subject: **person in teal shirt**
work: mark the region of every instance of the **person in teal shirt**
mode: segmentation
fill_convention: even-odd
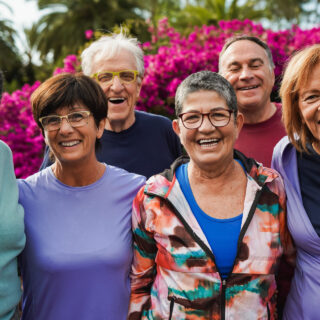
[[[5,320],[18,319],[17,314],[17,308],[21,295],[21,288],[17,265],[17,257],[23,249],[25,244],[24,223],[24,211],[21,205],[18,204],[18,189],[13,167],[13,162],[11,150],[5,143],[0,140],[0,320]]]

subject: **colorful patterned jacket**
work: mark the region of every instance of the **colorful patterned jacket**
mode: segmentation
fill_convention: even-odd
[[[131,274],[131,301],[128,319],[159,320],[169,319],[173,320],[268,319],[276,319],[276,298],[277,286],[275,278],[280,260],[284,252],[287,259],[294,260],[294,250],[291,238],[287,230],[285,212],[285,194],[282,180],[276,171],[261,166],[252,160],[246,158],[239,152],[235,151],[235,157],[241,160],[247,170],[247,185],[241,230],[238,242],[237,253],[232,272],[227,279],[222,281],[215,263],[215,258],[205,236],[191,211],[174,174],[176,168],[188,159],[179,158],[170,169],[149,179],[146,186],[140,190],[135,199],[133,205],[134,258]]]

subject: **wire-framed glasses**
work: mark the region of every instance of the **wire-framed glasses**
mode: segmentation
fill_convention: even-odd
[[[69,123],[71,127],[80,127],[85,125],[88,124],[88,119],[91,113],[92,112],[88,111],[82,110],[84,111],[78,111],[70,113],[64,116],[54,115],[45,116],[40,118],[39,119],[40,122],[42,126],[45,131],[52,131],[60,129],[62,122],[63,119],[66,119],[68,123]]]
[[[203,113],[195,111],[187,112],[179,114],[178,116],[181,120],[185,128],[190,129],[195,129],[199,128],[202,124],[203,122],[204,116],[207,116],[212,126],[218,127],[222,127],[228,125],[229,122],[231,117],[232,111],[228,109],[220,108],[216,108],[207,113]]]
[[[104,71],[96,73],[92,75],[98,82],[105,84],[109,84],[113,81],[115,76],[118,76],[121,83],[129,84],[135,81],[138,75],[138,71],[136,70],[124,70],[116,72],[108,71]]]

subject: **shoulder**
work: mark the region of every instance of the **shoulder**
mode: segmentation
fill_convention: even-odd
[[[168,118],[164,116],[155,114],[149,113],[142,111],[135,111],[136,118],[140,120],[139,121],[147,122],[149,123],[162,125],[171,127],[171,120]]]
[[[294,148],[289,139],[288,136],[285,136],[276,144],[273,151],[272,162],[273,163],[276,161],[280,161],[285,153],[287,153],[293,150]]]
[[[0,141],[0,160],[4,162],[5,161],[12,160],[12,152],[10,148],[6,143],[1,140]]]
[[[7,154],[11,154],[11,150],[7,144],[1,140],[0,141],[0,151],[5,153]]]
[[[107,165],[108,175],[109,179],[125,186],[132,186],[138,188],[145,184],[146,180],[144,176],[133,173],[131,173],[121,168],[115,166],[109,165]]]
[[[18,179],[19,193],[24,193],[30,191],[35,192],[35,190],[40,189],[42,190],[44,187],[44,182],[51,178],[50,177],[50,173],[51,167],[48,167],[24,179]]]

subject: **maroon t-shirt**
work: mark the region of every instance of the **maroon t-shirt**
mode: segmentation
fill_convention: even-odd
[[[242,152],[248,157],[252,158],[261,163],[266,167],[270,167],[274,147],[279,140],[286,134],[281,118],[282,114],[281,109],[281,104],[275,104],[277,108],[276,112],[272,117],[265,121],[255,124],[244,124],[237,140],[235,144],[234,148]]]

